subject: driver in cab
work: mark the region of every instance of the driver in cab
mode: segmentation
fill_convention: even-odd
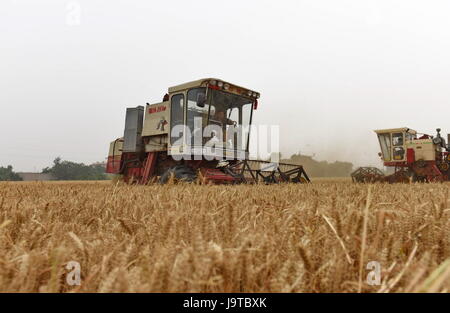
[[[231,125],[236,126],[237,124],[237,122],[230,119],[226,117],[226,115],[225,111],[221,110],[216,110],[214,114],[211,118],[212,123],[213,122],[220,123],[222,126],[227,125]]]

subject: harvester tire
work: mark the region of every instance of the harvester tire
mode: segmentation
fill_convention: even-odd
[[[449,169],[449,164],[445,162],[444,163],[440,163],[438,167],[442,172],[447,172]]]
[[[427,164],[426,163],[424,160],[421,159],[416,162],[416,166],[420,168],[425,168]]]
[[[164,184],[168,183],[171,177],[173,176],[174,181],[177,182],[192,182],[196,180],[197,179],[197,175],[195,171],[191,168],[187,166],[183,165],[177,165],[175,166],[170,168],[165,171],[161,176],[159,180],[159,183]]]

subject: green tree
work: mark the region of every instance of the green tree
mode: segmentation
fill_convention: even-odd
[[[13,167],[10,165],[6,166],[8,167],[0,167],[0,181],[22,181],[22,179],[18,174],[13,171]]]
[[[105,169],[104,165],[100,163],[96,163],[91,165],[86,165],[82,163],[77,163],[69,161],[63,160],[58,156],[54,161],[52,167],[44,168],[42,172],[51,174],[58,180],[104,180],[109,179],[105,173]]]

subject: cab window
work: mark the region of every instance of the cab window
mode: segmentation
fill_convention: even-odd
[[[206,102],[206,88],[195,88],[189,90],[187,94],[187,125],[190,131],[191,135],[191,140],[190,144],[193,145],[196,143],[202,143],[202,135],[203,129],[207,124],[209,106]]]
[[[404,142],[403,135],[403,133],[393,133],[392,136],[392,142],[393,146],[403,146]]]
[[[392,136],[393,153],[392,154],[393,160],[399,161],[404,159],[405,155],[405,150],[403,146],[404,144],[404,137],[403,133],[393,133]]]
[[[403,147],[402,146],[398,146],[393,148],[393,159],[397,161],[403,160],[405,156],[405,151]]]
[[[382,152],[383,157],[385,161],[390,161],[391,159],[390,153],[391,147],[391,137],[389,133],[383,133],[385,134],[380,134],[378,135]]]
[[[411,141],[416,139],[418,137],[414,134],[408,133],[406,133],[406,140]]]
[[[181,126],[184,125],[184,94],[177,94],[172,96],[171,101],[171,112],[170,117],[171,115],[170,140],[171,144],[173,144],[177,141],[182,138],[183,134]]]

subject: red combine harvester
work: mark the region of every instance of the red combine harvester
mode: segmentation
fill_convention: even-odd
[[[379,170],[373,168],[365,167],[359,168],[351,175],[354,182],[387,182],[391,183],[400,182],[441,182],[450,180],[450,146],[445,143],[445,139],[441,137],[440,133],[441,129],[437,129],[437,136],[433,136],[425,134],[419,134],[414,130],[405,127],[403,128],[376,130],[381,148],[379,155],[384,162],[384,166],[389,167],[394,169],[394,173],[390,175],[385,175]],[[450,134],[447,139],[450,141]]]
[[[191,182],[200,176],[205,182],[220,183],[253,183],[257,182],[272,183],[286,182],[305,183],[310,181],[302,166],[257,160],[249,160],[249,139],[253,113],[257,109],[259,93],[218,79],[207,78],[169,88],[161,103],[149,104],[145,107],[127,108],[124,136],[111,142],[109,152],[106,172],[121,175],[126,183],[146,184],[155,181],[165,183],[171,180]]]

